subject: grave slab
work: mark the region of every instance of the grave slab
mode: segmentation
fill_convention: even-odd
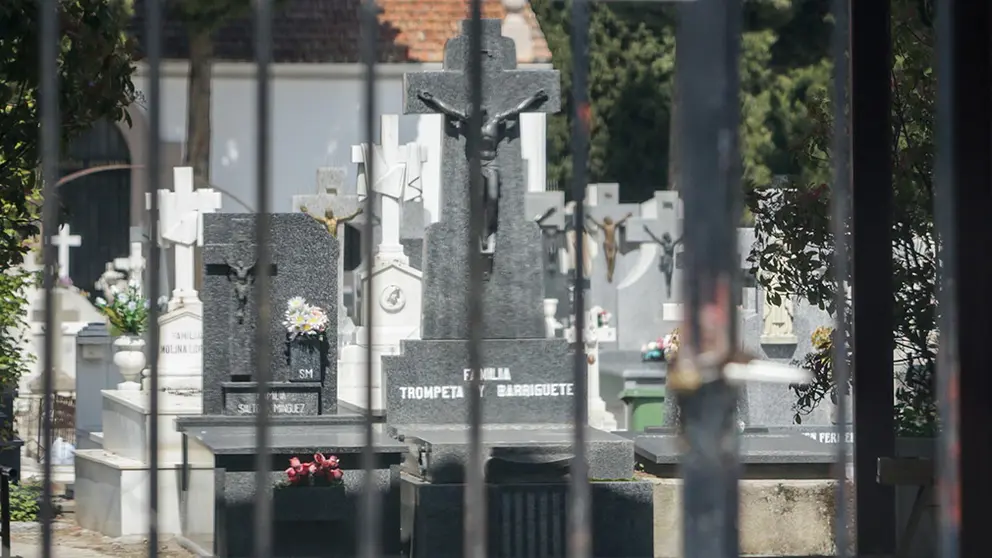
[[[351,557],[357,554],[359,507],[365,483],[365,473],[361,465],[361,454],[366,442],[363,429],[354,424],[336,421],[331,417],[314,417],[306,421],[274,425],[271,431],[272,467],[269,475],[273,488],[275,557],[318,556]],[[252,523],[256,490],[255,455],[256,447],[255,428],[252,424],[218,421],[208,424],[196,418],[178,421],[178,428],[184,435],[184,467],[188,476],[182,484],[187,530],[184,537],[213,556],[252,557],[252,537],[245,536],[245,526]],[[397,556],[401,552],[399,469],[405,447],[388,436],[380,425],[374,429],[372,445],[376,454],[376,465],[372,472],[374,488],[381,499],[381,548],[385,556]],[[344,476],[340,486],[287,486],[285,471],[292,456],[308,462],[315,453],[338,456]]]

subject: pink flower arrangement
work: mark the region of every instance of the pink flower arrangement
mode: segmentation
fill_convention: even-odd
[[[661,361],[671,361],[677,356],[679,347],[679,332],[677,328],[668,335],[661,337],[642,346],[641,352],[643,361],[650,361],[654,362]]]
[[[597,315],[597,327],[607,327],[609,324],[612,317],[610,313],[605,310],[600,310]]]
[[[303,462],[297,457],[291,457],[290,466],[285,472],[290,486],[333,486],[343,483],[343,472],[340,468],[339,459],[332,455],[325,457],[321,452],[313,455],[313,462]]]

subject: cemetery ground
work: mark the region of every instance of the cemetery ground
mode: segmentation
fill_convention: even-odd
[[[144,558],[147,554],[147,540],[143,537],[126,537],[115,539],[76,526],[74,517],[67,515],[57,520],[53,527],[53,557],[58,558]],[[41,532],[39,523],[17,522],[12,524],[11,532],[12,540],[12,555],[21,558],[38,558],[42,555],[41,548]],[[194,555],[180,547],[172,538],[164,537],[159,546],[158,557],[163,558],[188,558]]]

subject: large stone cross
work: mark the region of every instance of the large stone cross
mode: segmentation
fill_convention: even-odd
[[[174,246],[175,270],[174,296],[195,296],[195,247],[203,245],[203,214],[217,211],[221,206],[221,193],[209,188],[194,189],[193,169],[189,167],[176,167],[174,171],[174,182],[173,191],[159,190],[159,204],[160,236],[164,244]],[[150,209],[150,193],[145,199]]]
[[[70,234],[70,224],[65,224],[59,228],[59,234],[52,237],[51,243],[58,247],[58,278],[64,279],[69,277],[70,269],[70,247],[81,247],[81,236]]]
[[[516,70],[516,55],[513,41],[501,35],[501,20],[487,19],[482,21],[482,103],[483,117],[482,144],[483,174],[486,181],[497,180],[500,192],[498,203],[500,215],[507,213],[522,212],[525,181],[519,138],[519,114],[526,112],[557,113],[560,109],[560,76],[556,70]],[[430,114],[441,113],[445,115],[445,132],[442,149],[442,218],[456,213],[469,214],[467,190],[469,174],[466,146],[468,119],[471,115],[469,75],[470,43],[469,32],[470,20],[463,20],[460,34],[446,42],[443,70],[404,74],[404,113],[409,114]]]
[[[400,228],[402,220],[402,205],[406,198],[406,156],[407,146],[399,146],[399,126],[398,115],[386,114],[380,116],[380,143],[371,145],[374,183],[369,188],[368,179],[369,145],[363,144],[352,146],[352,161],[360,166],[357,187],[359,197],[368,196],[370,189],[377,197],[375,205],[382,230],[381,238],[377,248],[377,253],[406,263],[409,259],[405,256],[400,240]]]
[[[553,70],[517,70],[514,41],[501,35],[501,20],[482,20],[481,53],[470,52],[470,21],[462,21],[461,34],[446,41],[443,71],[416,72],[404,74],[405,114],[445,114],[441,156],[441,199],[440,220],[429,227],[425,233],[422,339],[463,339],[469,328],[466,297],[448,295],[453,292],[467,292],[471,278],[468,273],[474,250],[484,249],[488,261],[482,294],[487,315],[481,330],[484,338],[539,338],[546,335],[542,307],[544,296],[541,232],[533,217],[526,214],[525,200],[526,184],[520,141],[519,114],[526,112],[558,112],[561,102],[560,74]],[[471,248],[467,241],[472,228],[469,193],[470,176],[467,146],[471,108],[469,61],[473,55],[481,55],[483,129],[479,132],[485,212],[483,234]]]

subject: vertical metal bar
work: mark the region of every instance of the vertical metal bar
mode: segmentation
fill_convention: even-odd
[[[0,558],[11,558],[11,531],[10,487],[11,481],[12,469],[4,466],[0,472],[0,499],[4,507],[0,512],[0,529],[2,529],[2,538],[0,538]]]
[[[681,405],[682,431],[688,447],[682,459],[684,501],[683,541],[685,558],[735,558],[739,555],[738,528],[738,437],[736,425],[737,389],[723,378],[722,367],[737,349],[733,290],[737,274],[736,197],[740,191],[738,69],[742,7],[738,0],[700,0],[682,5],[677,33],[680,74],[678,82],[681,116],[679,135],[685,211],[684,231],[689,304],[684,343],[670,381]]]
[[[572,558],[590,558],[592,554],[591,536],[591,502],[586,451],[586,438],[588,419],[588,370],[584,342],[586,313],[585,304],[584,277],[585,203],[589,144],[590,108],[588,85],[589,60],[588,43],[590,8],[589,0],[573,0],[571,7],[571,46],[573,58],[572,79],[572,105],[573,109],[571,134],[572,154],[572,185],[575,208],[573,212],[576,248],[574,298],[575,339],[573,359],[575,392],[574,415],[573,462],[571,467],[567,540],[568,555]]]
[[[849,0],[833,0],[832,9],[834,20],[832,43],[833,72],[832,95],[834,124],[831,154],[833,181],[833,190],[831,200],[831,222],[834,239],[835,292],[834,297],[835,319],[834,340],[832,357],[834,382],[838,390],[836,407],[838,419],[835,426],[837,435],[836,462],[837,495],[836,500],[835,544],[837,556],[843,558],[847,556],[849,522],[847,500],[847,491],[848,448],[846,444],[849,372],[848,353],[848,289],[851,271],[849,263],[848,228],[850,196],[850,141],[848,121],[848,88],[850,69],[848,56],[850,35],[849,14]]]
[[[487,551],[486,517],[487,513],[483,466],[481,376],[482,361],[481,346],[483,319],[483,257],[480,251],[479,239],[482,235],[482,216],[485,209],[483,205],[480,149],[481,129],[483,124],[482,105],[483,98],[482,57],[482,19],[481,0],[471,0],[470,7],[468,74],[468,95],[471,109],[468,141],[469,172],[470,228],[467,240],[469,259],[470,276],[468,309],[469,319],[469,367],[472,371],[468,401],[469,443],[469,456],[466,474],[464,552],[465,558],[485,558]]]
[[[43,211],[42,209],[44,313],[45,335],[42,361],[43,365],[43,494],[40,508],[42,528],[42,543],[41,554],[43,558],[52,558],[52,522],[54,518],[52,502],[52,480],[51,449],[53,442],[52,428],[55,352],[55,331],[62,326],[56,322],[54,283],[57,266],[56,253],[52,240],[58,230],[58,192],[56,184],[59,170],[60,146],[60,129],[58,62],[60,37],[59,24],[59,3],[55,0],[43,0],[39,2],[40,42],[39,48],[40,64],[39,86],[41,129],[41,178],[43,182]]]
[[[961,117],[956,102],[962,81],[956,59],[958,43],[955,34],[961,6],[956,0],[940,0],[936,7],[937,91],[936,148],[934,198],[935,220],[938,236],[938,295],[939,343],[936,378],[940,429],[938,436],[937,466],[938,534],[938,555],[944,558],[956,558],[961,555],[961,502],[960,415],[959,385],[960,375],[958,289],[957,211],[955,205],[962,181],[956,161],[958,154],[958,123]]]
[[[368,285],[364,287],[365,321],[364,325],[369,333],[366,349],[366,386],[365,390],[366,412],[364,427],[365,437],[362,460],[365,481],[361,509],[361,530],[359,542],[359,555],[363,558],[375,558],[380,552],[379,530],[380,526],[379,497],[372,471],[375,467],[374,432],[372,408],[373,394],[373,364],[375,356],[373,350],[373,318],[375,303],[372,268],[374,255],[375,192],[373,186],[375,182],[374,142],[377,111],[375,99],[378,28],[378,6],[375,0],[363,0],[361,8],[361,57],[365,67],[364,113],[363,120],[367,149],[367,160],[365,166],[367,184],[365,204],[365,224],[363,234]]]
[[[161,0],[146,0],[146,27],[145,32],[147,63],[149,67],[148,104],[149,117],[148,144],[147,186],[150,200],[148,219],[149,225],[149,252],[148,283],[146,293],[149,302],[148,360],[149,370],[150,411],[152,418],[149,428],[149,520],[147,546],[149,557],[158,556],[159,462],[159,378],[158,374],[160,337],[158,300],[161,288],[160,257],[158,241],[160,172],[161,83],[161,25],[162,13]]]
[[[270,185],[270,69],[272,53],[272,11],[271,0],[255,0],[255,54],[257,66],[256,85],[257,104],[256,117],[257,134],[256,171],[257,189],[255,233],[257,258],[254,295],[259,327],[255,328],[257,387],[256,456],[254,548],[255,556],[266,558],[272,555],[272,488],[269,473],[272,466],[270,451],[270,405],[268,399],[272,357],[268,326],[271,317],[270,286],[271,255],[269,243]]]

